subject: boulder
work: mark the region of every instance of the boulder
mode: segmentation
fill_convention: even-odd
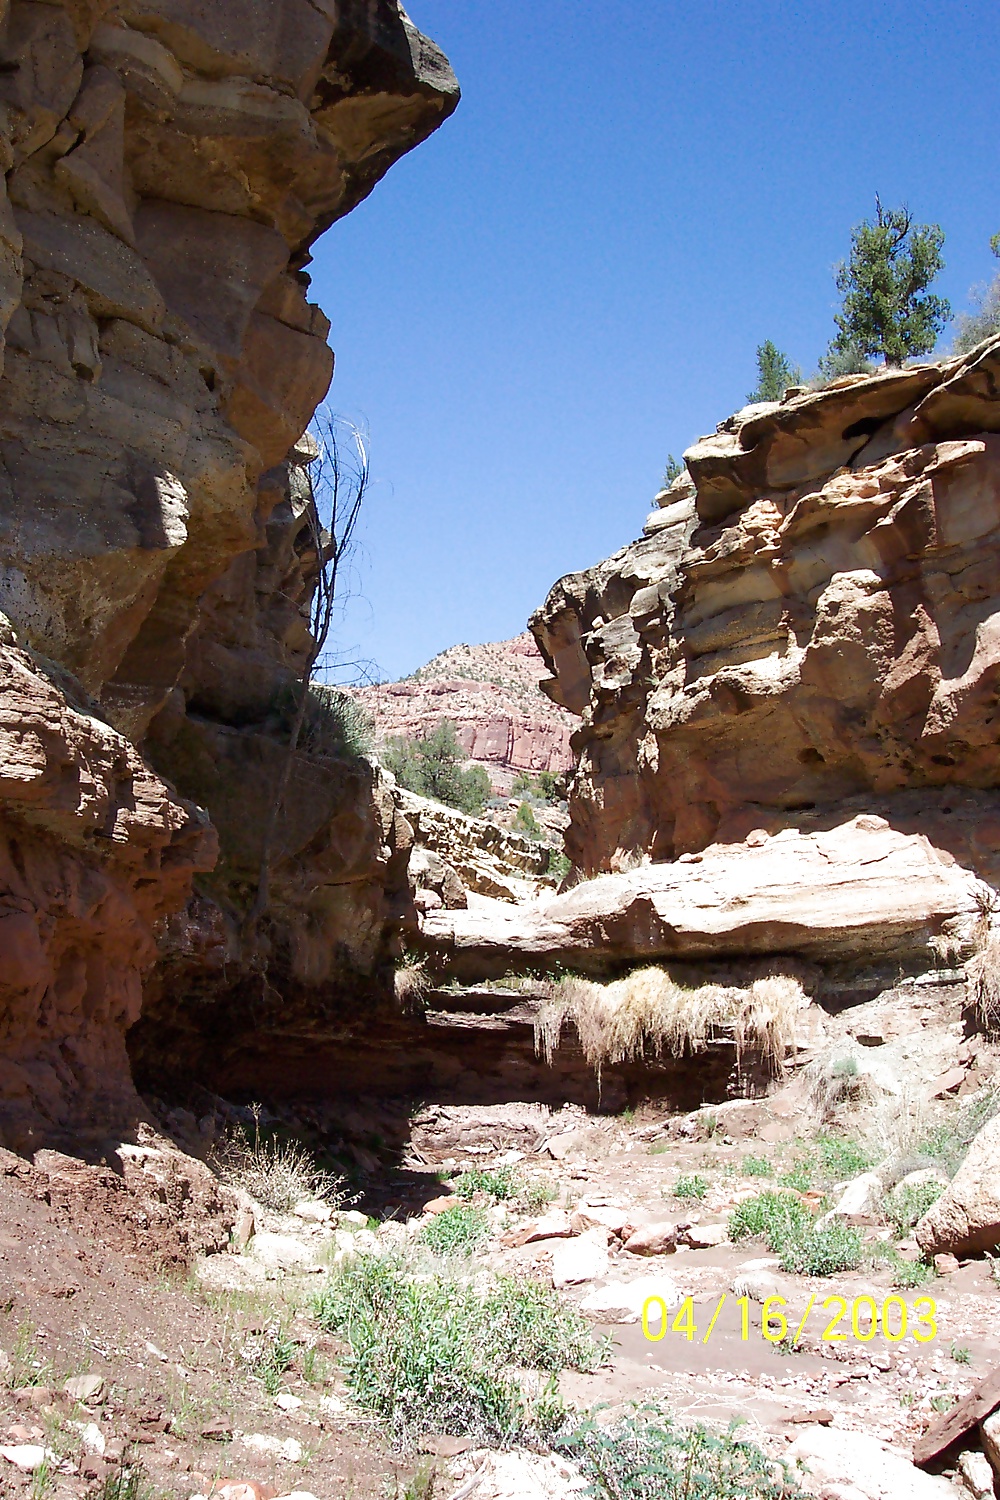
[[[554,1209],[538,1219],[519,1226],[504,1238],[504,1243],[514,1247],[519,1247],[536,1242],[556,1238],[568,1238],[578,1232],[571,1223],[569,1215],[563,1210]]]
[[[558,1242],[553,1246],[551,1274],[554,1287],[559,1288],[591,1281],[605,1274],[608,1268],[609,1260],[605,1233],[599,1235],[593,1230],[589,1230],[576,1239]]]
[[[714,1248],[728,1241],[728,1226],[724,1223],[678,1223],[677,1228],[678,1243],[684,1244],[693,1249],[705,1249]]]
[[[877,1438],[865,1433],[818,1425],[804,1430],[787,1449],[784,1456],[792,1463],[801,1463],[808,1474],[810,1483],[821,1491],[822,1486],[850,1485],[865,1500],[955,1500],[955,1490],[946,1478],[928,1475],[915,1467],[906,1456]]]
[[[973,1140],[965,1159],[948,1187],[915,1227],[915,1236],[924,1254],[933,1255],[940,1253],[967,1254],[994,1249],[1000,1242],[1000,1115],[986,1124]]]
[[[973,1500],[995,1500],[994,1469],[986,1453],[967,1448],[958,1455],[957,1468]]]
[[[1000,1481],[1000,1409],[980,1421],[979,1429],[983,1450],[997,1480]]]
[[[579,1234],[593,1228],[605,1228],[612,1236],[620,1236],[628,1221],[628,1214],[626,1210],[613,1205],[591,1205],[582,1202],[574,1212],[571,1219],[571,1225],[574,1232]]]
[[[674,1281],[663,1275],[649,1275],[630,1281],[613,1281],[602,1287],[589,1292],[580,1304],[580,1310],[597,1321],[609,1323],[628,1324],[640,1321],[647,1301],[652,1298],[661,1298],[668,1312],[679,1308],[683,1299],[683,1293]],[[654,1309],[655,1315],[649,1319],[652,1328],[659,1324],[658,1309]]]
[[[254,1259],[269,1269],[289,1271],[318,1271],[322,1269],[317,1260],[315,1252],[291,1236],[268,1232],[257,1232],[250,1243],[248,1253]]]
[[[650,1256],[671,1253],[677,1249],[677,1228],[673,1222],[659,1221],[642,1225],[635,1229],[624,1243],[624,1249],[633,1255]]]

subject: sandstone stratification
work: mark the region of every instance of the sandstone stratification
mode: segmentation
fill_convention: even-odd
[[[92,704],[67,702],[73,683],[55,667],[9,645],[0,649],[0,1007],[3,1018],[0,1069],[0,1133],[6,1142],[24,1147],[58,1127],[80,1134],[106,1133],[136,1113],[123,1035],[140,1015],[143,979],[156,958],[156,923],[186,900],[194,873],[213,867],[218,843],[206,816],[154,776],[126,738],[94,716]]]
[[[905,790],[997,787],[1000,543],[1000,339],[962,358],[837,382],[828,389],[744,409],[686,454],[689,471],[663,494],[639,541],[591,571],[563,578],[531,624],[555,677],[545,687],[554,700],[581,714],[567,851],[583,873],[622,869],[740,840],[758,825],[774,831],[852,799],[877,800]]]
[[[468,759],[485,766],[498,793],[508,792],[515,773],[566,772],[573,763],[569,740],[575,724],[570,712],[549,702],[538,688],[546,667],[530,634],[526,632],[509,640],[476,646],[458,645],[443,652],[406,679],[355,690],[372,719],[379,741],[396,736],[419,736],[430,732],[443,717],[452,722]]]
[[[7,333],[0,389],[0,604],[22,646],[59,668],[10,708],[11,735],[23,740],[32,794],[59,785],[58,817],[28,817],[18,776],[0,784],[0,817],[18,827],[19,852],[3,881],[16,954],[3,1088],[15,1136],[29,1118],[69,1125],[86,1108],[99,1123],[132,1094],[122,1036],[140,1014],[140,976],[154,959],[153,921],[163,957],[152,996],[178,1034],[194,1039],[192,1062],[211,1053],[213,1028],[266,1027],[249,1003],[284,976],[305,1013],[322,983],[372,982],[391,945],[396,907],[409,899],[405,868],[411,832],[376,770],[354,758],[299,753],[278,832],[272,906],[253,953],[241,950],[240,923],[259,876],[260,836],[288,739],[288,694],[308,655],[308,605],[318,566],[304,514],[314,443],[301,437],[333,374],[326,317],[308,301],[310,245],[455,109],[459,90],[446,61],[393,0],[342,5],[323,0],[0,0],[0,155],[6,175],[0,202],[0,334]],[[222,858],[213,876],[188,903],[192,871],[213,865],[211,825],[161,779],[202,803],[218,832]],[[42,691],[50,733],[16,729]],[[147,1035],[145,1058],[171,1051]]]

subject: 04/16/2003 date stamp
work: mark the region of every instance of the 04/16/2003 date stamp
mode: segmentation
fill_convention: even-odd
[[[843,1342],[849,1339],[867,1343],[880,1332],[887,1341],[897,1343],[909,1336],[919,1343],[929,1342],[937,1337],[936,1304],[933,1298],[920,1297],[910,1306],[898,1295],[887,1295],[879,1305],[872,1296],[862,1295],[849,1300],[837,1295],[827,1296],[817,1310],[815,1294],[811,1297],[801,1318],[791,1335],[785,1297],[776,1295],[766,1298],[761,1307],[760,1335],[770,1343],[799,1343],[814,1312],[823,1324],[820,1339],[825,1342]],[[672,1318],[663,1297],[647,1297],[642,1314],[642,1330],[648,1340],[657,1342],[671,1332],[694,1342],[698,1337],[704,1345],[711,1339],[729,1295],[723,1292],[703,1333],[696,1322],[693,1297],[685,1298]],[[750,1298],[745,1296],[734,1300],[741,1316],[741,1337],[745,1342],[751,1337]]]

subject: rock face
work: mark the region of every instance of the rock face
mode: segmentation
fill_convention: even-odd
[[[975,922],[978,881],[947,853],[938,852],[924,835],[896,832],[884,818],[862,815],[822,833],[804,834],[790,828],[771,838],[759,833],[738,846],[712,845],[698,858],[597,877],[563,893],[513,907],[483,900],[465,910],[434,910],[424,918],[424,933],[460,977],[476,978],[547,961],[599,973],[634,960],[700,960],[771,954],[794,954],[828,964],[858,956],[932,961],[942,938],[959,946]]]
[[[101,720],[82,696],[71,704],[72,681],[50,663],[10,646],[0,648],[0,1000],[3,1018],[0,1070],[0,1137],[21,1149],[54,1130],[103,1134],[132,1116],[138,1103],[131,1085],[123,1035],[140,1013],[143,979],[156,958],[155,924],[186,900],[194,872],[211,869],[218,842],[205,814],[182,799],[150,771],[129,741]]]
[[[547,669],[530,634],[525,633],[510,640],[478,646],[457,645],[440,654],[406,680],[356,690],[356,695],[374,720],[378,740],[400,735],[417,736],[432,730],[442,717],[451,720],[469,760],[485,766],[498,793],[507,793],[516,772],[567,772],[573,761],[569,740],[575,726],[572,713],[546,699],[538,686]]]
[[[308,603],[317,565],[304,519],[313,446],[300,440],[333,373],[326,317],[308,301],[310,245],[455,109],[459,90],[445,59],[392,0],[337,6],[329,0],[1,0],[0,149],[5,175],[0,210],[0,604],[27,653],[4,658],[2,694],[10,747],[0,797],[6,847],[2,922],[10,952],[3,1088],[9,1133],[90,1110],[96,1122],[131,1094],[122,1036],[140,1013],[140,976],[154,960],[153,923],[164,954],[146,1022],[132,1033],[138,1058],[170,1057],[171,1026],[209,1053],[213,1026],[246,1026],[248,987],[285,975],[303,1010],[319,982],[369,980],[385,960],[393,903],[405,901],[409,829],[377,772],[364,762],[303,751],[296,759],[278,833],[274,896],[260,951],[240,951],[240,921],[256,879],[262,829],[288,733],[282,702],[308,655]],[[211,825],[161,777],[206,807],[222,844],[217,873],[182,911],[193,872],[213,865]],[[167,1033],[151,1032],[158,1004]]]
[[[625,869],[647,858],[658,862],[741,839],[755,827],[797,826],[810,813],[906,790],[996,787],[997,582],[1000,553],[999,339],[956,360],[840,381],[825,390],[744,409],[686,454],[689,470],[663,495],[640,540],[595,569],[562,579],[530,623],[554,677],[543,685],[553,700],[581,715],[567,852],[583,873]]]

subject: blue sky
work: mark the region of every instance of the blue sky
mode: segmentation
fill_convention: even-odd
[[[875,192],[944,227],[946,270],[938,289],[962,309],[970,287],[998,270],[987,243],[1000,226],[996,155],[1000,50],[994,4],[955,0],[699,0],[411,0],[412,19],[447,51],[464,90],[458,110],[430,140],[396,165],[367,201],[326,235],[315,250],[313,294],[330,316],[338,364],[330,404],[370,429],[374,483],[366,510],[355,598],[338,626],[341,646],[374,662],[384,680],[407,673],[449,645],[517,634],[557,577],[609,555],[638,535],[667,459],[741,405],[755,381],[755,346],[769,336],[808,372],[832,337],[836,295],[831,268],[848,248],[850,227],[872,211]]]

